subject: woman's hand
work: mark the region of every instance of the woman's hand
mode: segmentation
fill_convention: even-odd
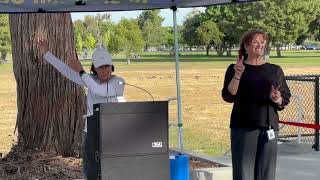
[[[245,69],[245,67],[243,63],[243,58],[244,60],[243,55],[240,59],[238,56],[237,61],[233,68],[234,68],[235,72],[235,75],[234,73],[233,77],[228,86],[228,90],[231,95],[236,95],[236,94],[238,90],[239,85],[241,76]]]
[[[236,79],[240,79],[242,75],[243,71],[244,73],[245,67],[243,63],[244,59],[243,55],[240,59],[238,56],[237,62],[234,66],[235,73],[234,76]]]
[[[83,70],[83,68],[78,58],[71,57],[73,58],[69,57],[68,60],[69,58],[69,66],[74,70],[77,72],[79,72]]]
[[[272,84],[271,90],[270,97],[272,101],[273,102],[277,104],[279,106],[283,105],[282,104],[282,100],[281,93],[279,90],[280,88],[280,84],[278,87],[275,88]]]
[[[49,50],[48,45],[48,41],[46,40],[38,40],[37,43],[38,48],[40,51],[43,56],[46,52],[50,51]]]

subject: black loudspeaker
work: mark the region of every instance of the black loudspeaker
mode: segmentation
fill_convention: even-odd
[[[100,130],[99,117],[99,113],[95,113],[94,115],[87,118],[87,134],[85,148],[86,153],[87,157],[88,176],[88,180],[94,180],[101,179],[101,171],[100,150]]]
[[[168,142],[168,101],[153,101],[151,102],[137,102],[115,103],[106,103],[94,105],[94,114],[87,121],[87,138],[86,147],[88,159],[88,180],[94,180],[98,179],[107,180],[169,180],[170,176]]]

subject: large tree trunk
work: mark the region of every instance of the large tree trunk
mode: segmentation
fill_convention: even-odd
[[[229,41],[227,44],[227,55],[229,58],[232,54],[233,42]]]
[[[80,149],[81,133],[84,124],[82,118],[85,111],[85,97],[83,89],[65,78],[47,62],[43,58],[36,46],[36,42],[39,37],[43,37],[48,39],[50,51],[66,63],[71,54],[75,58],[76,53],[75,48],[73,28],[71,18],[69,13],[51,13],[49,14],[10,14],[9,18],[10,24],[12,43],[13,66],[17,87],[17,106],[18,110],[16,126],[18,129],[18,142],[26,148],[36,148],[44,151],[53,150],[62,155],[67,156],[77,155]]]
[[[216,47],[217,55],[219,56],[223,56],[224,50],[223,46],[221,45],[217,45]]]
[[[2,51],[0,52],[1,56],[0,54],[0,60],[4,62],[8,61],[7,60],[7,52],[6,51]]]
[[[281,52],[280,47],[281,46],[277,45],[276,48],[277,57],[281,57]]]
[[[229,58],[232,54],[231,55],[232,49],[230,48],[229,47],[227,51],[227,55]]]
[[[211,45],[207,45],[206,48],[206,56],[209,56],[209,52]]]

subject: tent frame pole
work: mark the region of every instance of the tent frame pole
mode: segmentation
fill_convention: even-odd
[[[176,7],[172,7],[173,15],[173,22],[174,40],[175,57],[176,79],[176,83],[177,101],[177,109],[178,115],[177,113],[178,119],[178,147],[180,151],[183,151],[183,129],[182,124],[183,126],[182,119],[182,107],[181,103],[180,84],[180,73],[179,54],[178,36],[177,29],[177,20],[176,13],[177,9]]]

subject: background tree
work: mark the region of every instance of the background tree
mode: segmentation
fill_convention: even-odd
[[[82,37],[83,44],[81,45],[87,50],[93,50],[96,46],[97,43],[102,43],[102,39],[100,30],[95,16],[90,15],[86,15],[84,18],[84,21],[79,20],[75,25],[76,33],[78,32],[77,29],[81,31],[80,32]],[[101,20],[101,15],[98,15],[98,19]]]
[[[309,37],[313,33],[308,33],[310,23],[316,19],[316,15],[319,14],[319,7],[320,1],[318,0],[311,1],[295,0],[284,0],[282,1],[275,0],[261,1],[245,4],[232,4],[224,6],[215,6],[207,8],[205,12],[200,14],[202,21],[210,20],[218,24],[219,30],[225,34],[220,47],[217,49],[218,54],[222,55],[226,48],[228,49],[227,54],[230,55],[232,46],[238,43],[243,32],[253,28],[263,29],[272,36],[272,43],[276,48],[278,56],[281,56],[281,47],[291,44],[298,43],[302,44],[305,39]]]
[[[81,140],[81,134],[83,127],[83,119],[82,117],[85,112],[85,98],[83,90],[78,86],[65,78],[43,59],[39,52],[36,45],[37,39],[42,38],[48,39],[50,51],[58,57],[68,63],[68,58],[75,58],[76,53],[75,49],[74,36],[70,14],[68,13],[52,13],[44,14],[37,13],[33,14],[9,14],[12,44],[13,66],[17,87],[17,122],[16,126],[18,130],[18,143],[26,148],[45,150],[53,150],[65,156],[72,156],[77,154]]]
[[[247,18],[246,20],[251,27],[257,27],[263,29],[271,34],[272,39],[272,43],[276,48],[277,56],[281,56],[281,47],[285,46],[289,44],[293,44],[297,42],[298,38],[307,33],[309,25],[316,17],[317,10],[319,7],[319,0],[310,1],[298,0],[285,0],[281,1],[275,0],[271,0],[269,1],[259,1],[255,3],[249,4],[245,8],[241,8],[240,14],[251,14],[250,20]]]
[[[83,46],[84,37],[85,39],[84,33],[86,30],[85,26],[84,25],[83,21],[79,20],[76,20],[78,21],[73,22],[75,38],[76,48],[77,52],[80,53],[82,52],[84,45]]]
[[[82,39],[81,34],[75,34],[75,38],[76,48],[77,52],[82,52],[83,47],[83,43]]]
[[[196,11],[194,11],[189,14],[183,23],[183,27],[181,31],[183,40],[189,47],[191,52],[193,46],[197,46],[200,45],[200,41],[197,32],[197,28],[201,25],[200,12]]]
[[[173,27],[163,27],[165,34],[164,39],[165,37],[165,42],[162,44],[165,45],[166,48],[172,48],[174,45],[174,40],[173,31]],[[181,40],[179,37],[179,41]],[[179,33],[180,35],[182,34],[180,33]]]
[[[96,40],[92,33],[87,33],[84,40],[83,45],[84,47],[91,50],[95,48],[96,46],[97,41]]]
[[[109,52],[113,54],[119,53],[122,49],[123,51],[123,45],[124,45],[126,40],[122,33],[121,34],[120,30],[116,30],[111,34],[110,41],[110,42],[107,47],[108,47]]]
[[[99,27],[97,23],[97,21],[95,17],[95,16],[90,15],[86,15],[84,18],[84,27],[85,25],[87,32],[85,33],[88,33],[92,35],[93,35],[96,40],[99,39],[101,39],[101,36]],[[99,20],[99,17],[98,18]]]
[[[224,35],[220,32],[218,27],[217,24],[211,21],[205,21],[198,27],[196,31],[198,35],[197,36],[199,37],[200,43],[206,46],[206,55],[209,55],[209,49],[213,46],[220,46],[223,36]]]
[[[9,22],[8,15],[0,14],[0,52],[1,56],[0,57],[0,61],[6,61],[7,59],[7,55],[11,50],[11,43],[9,27]]]
[[[114,31],[115,25],[111,20],[111,15],[107,13],[103,13],[105,14],[98,14],[95,18],[97,25],[99,29],[100,35],[100,39],[98,39],[96,40],[104,45],[104,47],[108,47],[108,46],[110,42],[112,31]]]
[[[223,55],[226,51],[228,56],[231,56],[231,51],[235,44],[239,42],[240,37],[244,30],[243,24],[240,18],[238,19],[239,14],[237,6],[233,4],[229,5],[208,7],[203,14],[202,12],[200,16],[200,17],[202,21],[211,21],[217,24],[217,26],[220,32],[223,33],[223,38],[221,39],[221,43],[214,46],[216,50],[218,55]]]
[[[311,22],[309,26],[308,34],[309,36],[307,37],[313,37],[315,40],[320,41],[320,7],[317,14],[317,15],[314,21]]]
[[[115,33],[115,38],[119,38],[116,42],[118,46],[118,49],[122,48],[124,52],[127,59],[128,64],[130,64],[130,58],[132,54],[140,53],[144,45],[141,29],[140,31],[137,21],[133,19],[122,19],[118,24]],[[110,48],[114,51],[115,51],[116,48]]]
[[[266,14],[265,18],[263,22],[266,26],[267,31],[271,33],[272,37],[272,44],[276,46],[277,56],[281,56],[280,47],[281,47],[287,44],[296,42],[296,41],[300,35],[307,33],[310,22],[314,20],[316,16],[312,13],[316,10],[313,8],[318,6],[311,1],[303,1],[301,0],[297,1],[293,0],[289,0],[279,1],[274,0],[269,2],[259,2],[265,4],[268,10]]]
[[[160,10],[145,10],[137,17],[139,28],[141,29],[143,37],[145,43],[145,47],[146,51],[149,47],[158,47],[163,44],[165,43],[165,39],[162,37],[164,37],[166,32],[165,31],[162,27],[162,23],[164,20],[164,18],[160,16]]]
[[[173,27],[171,26],[167,27],[163,27],[163,28],[165,32],[164,39],[165,40],[163,44],[166,48],[168,48],[172,49],[174,46],[174,38]],[[177,25],[177,32],[179,47],[183,48],[186,43],[185,42],[183,38],[182,32],[183,26],[179,25]]]

